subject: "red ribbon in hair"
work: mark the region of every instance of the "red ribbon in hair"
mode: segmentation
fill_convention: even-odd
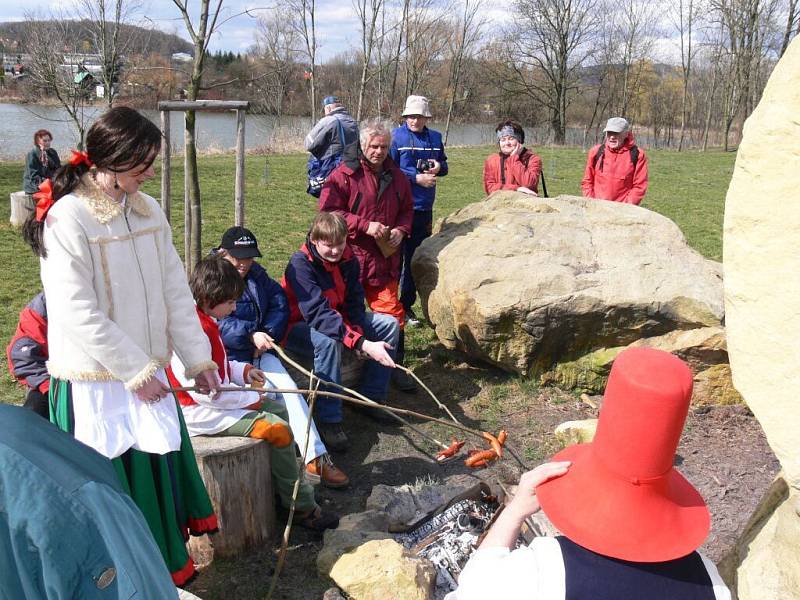
[[[72,148],[72,153],[69,162],[70,166],[76,166],[83,163],[89,168],[93,167],[93,162],[88,158],[88,153],[84,151],[79,151]]]
[[[43,222],[48,212],[55,202],[53,195],[52,183],[50,179],[45,179],[39,186],[39,191],[33,194],[33,197],[36,201],[36,220],[39,222]]]

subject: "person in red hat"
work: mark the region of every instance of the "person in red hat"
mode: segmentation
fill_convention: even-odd
[[[697,551],[711,529],[708,507],[699,493],[672,465],[689,406],[692,390],[692,372],[684,362],[667,352],[646,348],[633,348],[620,354],[612,367],[594,441],[569,447],[554,456],[552,461],[523,474],[517,492],[460,574],[458,589],[444,600],[467,600],[493,598],[527,598],[533,600],[633,599],[730,600],[730,594],[713,563]],[[536,537],[530,545],[515,549],[523,521],[541,508],[563,535],[553,538]]]

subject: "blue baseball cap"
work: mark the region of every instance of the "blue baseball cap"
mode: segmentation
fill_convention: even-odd
[[[339,103],[339,101],[338,97],[331,95],[332,96],[328,96],[323,99],[322,104],[323,108],[328,105],[330,104]]]

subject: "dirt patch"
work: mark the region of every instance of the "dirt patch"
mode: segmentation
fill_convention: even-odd
[[[494,431],[508,429],[510,443],[531,468],[561,448],[551,434],[556,425],[567,420],[596,417],[599,412],[574,395],[554,388],[543,388],[482,365],[467,362],[435,345],[414,370],[459,419],[467,426]],[[712,531],[702,550],[717,562],[735,539],[780,466],[766,443],[759,424],[745,406],[711,406],[691,411],[678,452],[676,464],[707,500],[712,514]],[[438,481],[450,475],[469,472],[461,460],[440,466],[426,457],[437,449],[405,428],[379,424],[346,407],[345,424],[353,445],[348,451],[333,458],[350,476],[351,487],[343,492],[318,487],[318,501],[344,515],[364,510],[365,502],[374,484],[398,485],[426,478]],[[235,560],[218,560],[200,574],[189,590],[206,600],[265,597],[276,560],[276,547],[256,549]],[[294,528],[286,563],[274,598],[293,600],[320,598],[331,583],[318,577],[315,560],[322,543],[320,535]],[[439,410],[423,391],[410,396],[392,390],[388,403],[438,417]],[[522,469],[508,457],[495,466],[477,473],[491,483],[495,478],[515,482]],[[442,425],[420,422],[416,425],[447,443],[453,433]],[[285,522],[285,513],[279,510],[279,523]]]

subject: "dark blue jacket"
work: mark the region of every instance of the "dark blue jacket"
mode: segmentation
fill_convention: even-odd
[[[360,281],[360,266],[349,246],[345,247],[342,259],[335,263],[324,261],[318,254],[313,244],[307,240],[300,250],[292,255],[282,282],[291,306],[291,325],[303,320],[311,327],[334,340],[340,341],[348,348],[359,348],[363,338],[363,328],[365,323],[364,291]]]
[[[251,338],[252,334],[260,331],[269,334],[277,343],[285,336],[289,315],[289,306],[285,293],[279,284],[271,278],[260,264],[254,262],[245,279],[245,290],[237,302],[236,310],[229,316],[219,322],[219,329],[229,358],[240,361],[251,362],[255,348]]]
[[[441,135],[439,132],[426,127],[419,133],[412,132],[405,123],[393,130],[390,156],[398,165],[408,179],[411,186],[414,203],[414,210],[421,211],[432,211],[435,198],[435,187],[427,188],[416,184],[417,164],[418,159],[433,159],[438,161],[442,167],[436,177],[442,177],[448,174],[448,166]]]

